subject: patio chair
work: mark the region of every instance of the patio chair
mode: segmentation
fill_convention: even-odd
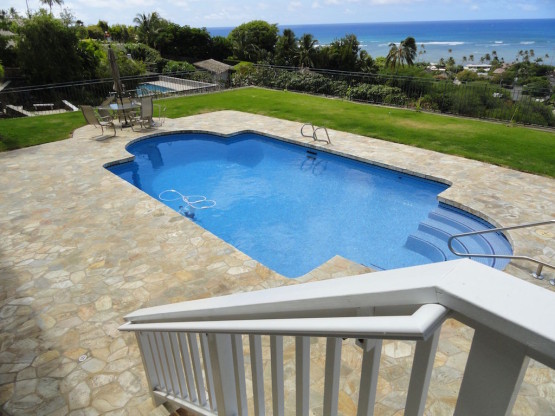
[[[134,126],[138,124],[143,128],[150,127],[154,127],[153,116],[153,106],[152,97],[143,97],[141,99],[139,113],[138,111],[137,115],[131,118],[132,130]]]
[[[116,134],[116,128],[110,115],[109,118],[101,117],[100,119],[95,113],[93,108],[91,106],[83,105],[81,109],[85,119],[86,119],[87,123],[92,125],[95,127],[100,126],[102,130],[102,134],[104,134],[104,127],[112,127],[114,130],[114,137]]]

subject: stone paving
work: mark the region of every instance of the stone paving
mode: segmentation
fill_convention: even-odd
[[[0,189],[2,213],[0,220],[0,407],[8,415],[148,415],[153,408],[134,336],[117,330],[126,314],[142,307],[369,272],[367,268],[337,256],[300,279],[285,279],[107,171],[104,164],[130,157],[124,146],[141,135],[180,130],[198,130],[229,134],[246,130],[264,133],[287,141],[298,142],[451,184],[439,199],[472,212],[501,227],[555,218],[555,180],[477,162],[337,131],[330,131],[331,146],[300,137],[301,124],[250,114],[226,111],[166,121],[163,127],[139,133],[118,130],[116,138],[98,137],[100,131],[88,126],[76,130],[71,139],[0,154]],[[444,324],[435,363],[426,414],[451,414],[472,336],[472,330],[450,319]],[[402,415],[414,345],[408,341],[384,342],[376,410],[379,415]],[[555,372],[537,363],[530,364],[513,413],[517,414],[555,414]],[[517,230],[508,234],[516,253],[555,262],[554,230],[542,227],[532,230]],[[341,414],[354,414],[360,365],[355,347],[345,346],[342,361]],[[529,277],[534,266],[524,263],[510,263],[506,272],[553,291],[549,284]],[[321,414],[321,396],[315,384],[312,396],[313,414]],[[316,361],[311,371],[316,380],[322,379],[323,367]],[[286,357],[292,355],[291,344],[285,346]]]

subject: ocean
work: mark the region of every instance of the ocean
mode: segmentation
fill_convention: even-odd
[[[310,25],[279,25],[280,32],[285,28],[292,29],[298,38],[305,33],[311,33],[320,45],[325,45],[348,34],[355,34],[363,48],[373,57],[386,56],[389,50],[389,43],[393,42],[397,43],[409,36],[415,37],[418,47],[418,61],[437,62],[442,58],[447,59],[452,56],[458,63],[463,63],[463,57],[467,57],[468,63],[471,55],[475,56],[473,63],[480,63],[480,58],[486,54],[495,51],[499,59],[503,58],[507,63],[522,59],[518,51],[533,50],[533,59],[542,58],[543,63],[555,65],[555,19],[535,19],[533,20],[495,20],[377,23],[326,24]],[[212,36],[227,36],[234,27],[207,28]]]

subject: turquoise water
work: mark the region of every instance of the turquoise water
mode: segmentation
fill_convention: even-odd
[[[192,208],[181,198],[165,203],[170,207],[191,217],[198,224],[266,266],[288,277],[299,277],[337,255],[379,269],[389,269],[431,262],[430,258],[404,247],[408,237],[438,204],[436,196],[448,186],[400,173],[249,133],[226,138],[205,134],[176,134],[148,139],[128,146],[128,151],[137,156],[134,161],[108,168],[113,172],[157,199],[172,199],[176,193],[160,193],[175,189],[194,203]]]
[[[534,50],[535,58],[541,57],[544,62],[551,65],[555,64],[555,19],[536,19],[534,20],[497,20],[379,23],[326,24],[312,25],[279,25],[280,31],[286,28],[292,29],[298,38],[305,33],[313,34],[321,46],[325,45],[348,34],[355,34],[364,49],[373,57],[386,56],[391,42],[399,42],[408,36],[415,37],[419,51],[427,52],[418,56],[418,60],[429,62],[453,56],[460,64],[463,56],[474,55],[474,63],[480,63],[480,57],[495,50],[501,60],[502,56],[507,63],[515,60],[520,50]],[[219,35],[226,36],[234,28],[212,28],[208,29],[213,36]]]
[[[139,85],[137,89],[137,93],[138,97],[143,95],[143,91],[145,90],[149,93],[161,94],[169,92],[173,92],[176,91],[170,88],[148,83],[139,84]]]

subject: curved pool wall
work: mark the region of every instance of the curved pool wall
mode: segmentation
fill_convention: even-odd
[[[437,201],[438,194],[447,189],[447,185],[253,133],[242,133],[227,137],[212,134],[187,132],[156,136],[132,142],[126,149],[135,156],[133,161],[112,165],[108,169],[156,199],[176,199],[162,202],[269,268],[287,277],[303,276],[337,254],[375,269],[390,269],[453,259],[454,255],[447,249],[447,239],[454,234],[494,227],[482,219]],[[463,253],[512,254],[511,245],[501,233],[489,233],[481,236],[467,237],[455,242],[454,248]],[[504,268],[508,261],[476,258],[476,260],[500,269]],[[174,189],[187,198],[183,199],[176,193],[160,193]]]

